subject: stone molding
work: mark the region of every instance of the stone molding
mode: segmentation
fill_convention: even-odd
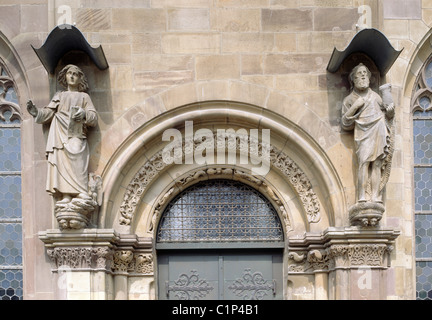
[[[363,230],[365,228],[355,227],[350,227],[346,228],[329,228],[320,235],[312,234],[308,234],[300,239],[289,239],[288,254],[288,274],[309,274],[319,272],[330,272],[339,269],[348,269],[365,267],[372,268],[387,269],[389,262],[388,258],[394,247],[394,241],[400,233],[395,230],[378,228]]]
[[[102,230],[88,229],[72,232],[65,232],[56,229],[38,233],[39,237],[45,244],[47,254],[51,261],[53,273],[60,270],[77,271],[102,271],[109,273],[123,275],[152,275],[154,271],[153,266],[152,241],[147,238],[141,238],[131,235],[120,235],[113,230],[109,229]]]
[[[297,193],[302,204],[309,223],[315,223],[319,222],[321,216],[320,209],[320,204],[317,196],[308,177],[302,170],[288,155],[272,146],[267,146],[270,150],[270,164],[281,172]],[[119,210],[119,223],[126,226],[130,225],[136,213],[137,207],[150,184],[154,181],[155,177],[169,166],[163,160],[163,150],[160,150],[143,165],[138,171],[128,185]],[[258,178],[243,172],[246,176],[247,180],[252,179],[251,182],[255,182]],[[199,140],[194,140],[194,149],[198,144],[203,142]],[[257,149],[262,150],[263,146],[260,142]],[[192,175],[186,179],[193,179],[197,175]],[[229,133],[226,138],[230,138]],[[240,175],[239,170],[236,174]]]

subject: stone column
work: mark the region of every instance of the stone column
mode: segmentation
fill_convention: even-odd
[[[307,258],[308,261],[314,270],[315,286],[315,300],[328,300],[328,270],[330,261],[326,250],[313,249],[309,251]]]
[[[114,274],[114,289],[115,291],[114,296],[115,300],[128,300],[128,271],[130,268],[130,264],[132,261],[134,256],[132,250],[117,250],[114,254],[113,266]]]

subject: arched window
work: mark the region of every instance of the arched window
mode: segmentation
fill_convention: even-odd
[[[417,81],[412,101],[414,158],[414,204],[415,226],[416,272],[417,279],[416,286],[416,298],[420,300],[432,300],[432,59],[431,57],[422,70]]]
[[[0,62],[0,300],[13,300],[22,299],[23,295],[22,248],[22,222],[21,199],[21,121],[20,110],[13,80]]]
[[[283,289],[282,257],[284,245],[283,230],[277,212],[269,201],[260,193],[248,185],[233,180],[207,180],[198,183],[185,190],[169,203],[162,216],[158,229],[156,249],[158,250],[158,277],[159,299],[250,299],[282,299]]]
[[[265,197],[251,187],[239,182],[228,180],[208,180],[197,184],[189,188],[174,199],[165,210],[158,230],[157,243],[202,242],[252,242],[256,241],[273,242],[283,242],[283,230],[276,211]]]

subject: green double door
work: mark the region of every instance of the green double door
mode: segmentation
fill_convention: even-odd
[[[276,300],[283,298],[282,271],[282,250],[244,249],[242,250],[196,250],[160,251],[158,255],[158,285],[159,299],[186,300]]]

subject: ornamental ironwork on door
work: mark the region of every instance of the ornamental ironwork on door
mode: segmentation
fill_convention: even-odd
[[[158,295],[160,299],[197,300],[195,299],[221,300],[248,299],[252,300],[269,299],[282,299],[282,256],[284,245],[283,229],[276,211],[268,200],[252,187],[236,181],[226,180],[207,180],[199,183],[185,190],[169,203],[161,217],[157,232],[156,247],[158,254]]]
[[[282,250],[259,251],[253,250],[236,250],[208,251],[194,250],[183,252],[164,252],[159,255],[159,299],[185,300],[236,300],[240,299],[247,300],[270,300],[282,298]]]

